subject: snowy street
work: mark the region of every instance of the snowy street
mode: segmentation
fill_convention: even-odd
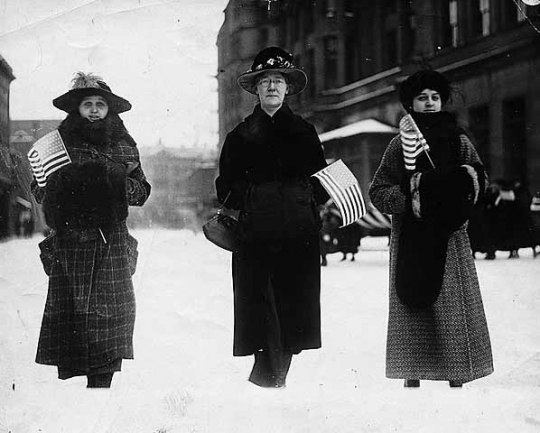
[[[385,379],[385,350],[388,285],[388,251],[385,238],[364,238],[355,262],[341,262],[341,253],[328,256],[328,267],[322,268],[322,313],[323,349],[304,352],[294,357],[285,389],[260,389],[247,381],[253,357],[236,358],[232,357],[232,300],[230,254],[208,243],[201,233],[160,229],[133,231],[139,242],[139,261],[134,281],[137,303],[135,338],[135,359],[123,362],[122,372],[115,374],[111,389],[86,389],[86,377],[58,381],[56,368],[36,364],[34,360],[48,280],[40,264],[37,243],[43,238],[15,239],[0,244],[0,433],[246,433],[469,432],[540,432],[540,257],[533,259],[531,250],[520,250],[520,259],[507,259],[508,253],[497,252],[497,260],[486,261],[480,255],[476,262],[492,344],[495,370],[493,375],[464,385],[463,389],[450,389],[447,382],[423,382],[420,389],[404,389],[402,381]]]

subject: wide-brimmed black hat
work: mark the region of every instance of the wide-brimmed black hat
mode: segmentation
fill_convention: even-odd
[[[443,104],[447,102],[450,96],[451,88],[449,81],[443,74],[433,70],[421,70],[411,75],[404,81],[400,84],[399,95],[400,101],[403,106],[408,112],[412,112],[412,100],[425,89],[429,89],[437,91],[440,95]]]
[[[268,47],[259,52],[255,58],[253,63],[250,69],[238,77],[238,84],[245,90],[252,94],[256,94],[256,87],[258,76],[266,72],[278,72],[285,76],[288,82],[289,88],[289,95],[297,94],[304,90],[308,80],[306,74],[292,63],[293,55],[278,47]]]
[[[88,96],[97,95],[102,96],[108,103],[109,109],[117,113],[122,113],[131,109],[131,103],[125,99],[112,93],[111,88],[106,84],[102,78],[91,73],[87,74],[78,71],[72,81],[72,87],[69,91],[53,100],[53,105],[57,108],[69,113],[78,108],[83,98]]]

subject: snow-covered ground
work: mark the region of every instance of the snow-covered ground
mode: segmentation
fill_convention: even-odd
[[[31,239],[13,240],[0,244],[0,433],[203,433],[222,433],[475,432],[539,432],[540,424],[540,258],[533,259],[530,250],[521,250],[519,260],[508,260],[505,253],[499,253],[496,261],[476,260],[494,352],[495,374],[465,385],[463,389],[451,389],[444,382],[422,382],[421,389],[404,389],[401,381],[385,379],[384,373],[387,308],[388,252],[384,238],[365,238],[356,262],[340,262],[340,255],[329,256],[329,266],[322,269],[323,349],[307,351],[294,358],[285,390],[261,389],[246,381],[252,364],[252,357],[232,358],[232,299],[229,254],[208,243],[202,235],[185,231],[149,230],[134,232],[140,243],[140,257],[135,279],[138,312],[135,333],[135,361],[125,361],[122,372],[115,375],[111,390],[86,389],[86,378],[58,381],[55,368],[33,363],[48,282],[38,258],[38,236]]]

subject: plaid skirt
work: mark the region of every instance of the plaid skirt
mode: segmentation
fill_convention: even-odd
[[[123,222],[108,230],[85,230],[61,235],[54,232],[39,244],[44,271],[49,275],[49,285],[36,356],[36,363],[58,366],[60,378],[90,374],[110,367],[114,371],[119,370],[119,359],[133,359],[133,345],[132,341],[135,317],[135,299],[131,277],[135,271],[137,256],[137,241],[128,232],[127,226]]]

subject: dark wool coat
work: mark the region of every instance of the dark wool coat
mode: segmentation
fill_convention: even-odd
[[[119,370],[121,358],[133,358],[132,340],[135,316],[135,301],[131,277],[135,270],[137,255],[137,241],[129,234],[125,221],[128,205],[141,206],[149,196],[150,188],[140,165],[139,154],[135,143],[116,115],[108,142],[97,145],[80,138],[71,117],[67,119],[58,127],[73,163],[50,175],[45,189],[33,184],[34,195],[43,204],[48,223],[54,230],[40,245],[41,256],[45,271],[49,276],[49,289],[43,317],[36,358],[38,363],[58,366],[60,378],[99,372]]]
[[[253,113],[227,135],[220,157],[219,176],[216,181],[218,199],[223,203],[228,194],[227,207],[240,210],[239,223],[243,246],[232,256],[235,324],[234,331],[234,356],[248,355],[266,347],[267,315],[269,311],[275,311],[284,349],[297,353],[302,350],[320,347],[320,270],[318,234],[320,223],[316,205],[327,200],[328,196],[319,183],[309,176],[326,166],[322,147],[314,127],[296,115],[285,105],[271,118],[257,105]],[[269,295],[269,286],[273,294]]]
[[[410,307],[400,302],[396,292],[396,268],[404,218],[411,210],[410,195],[407,187],[408,183],[403,161],[401,143],[399,136],[391,141],[383,156],[370,188],[369,194],[372,202],[381,212],[393,215],[390,248],[390,282],[386,364],[386,376],[390,378],[440,380],[457,380],[466,382],[491,374],[493,369],[491,345],[477,276],[466,230],[466,223],[448,235],[441,290],[435,303],[425,308]],[[467,136],[459,134],[458,164],[469,164],[480,163],[477,153]],[[427,140],[432,149],[438,144]]]

